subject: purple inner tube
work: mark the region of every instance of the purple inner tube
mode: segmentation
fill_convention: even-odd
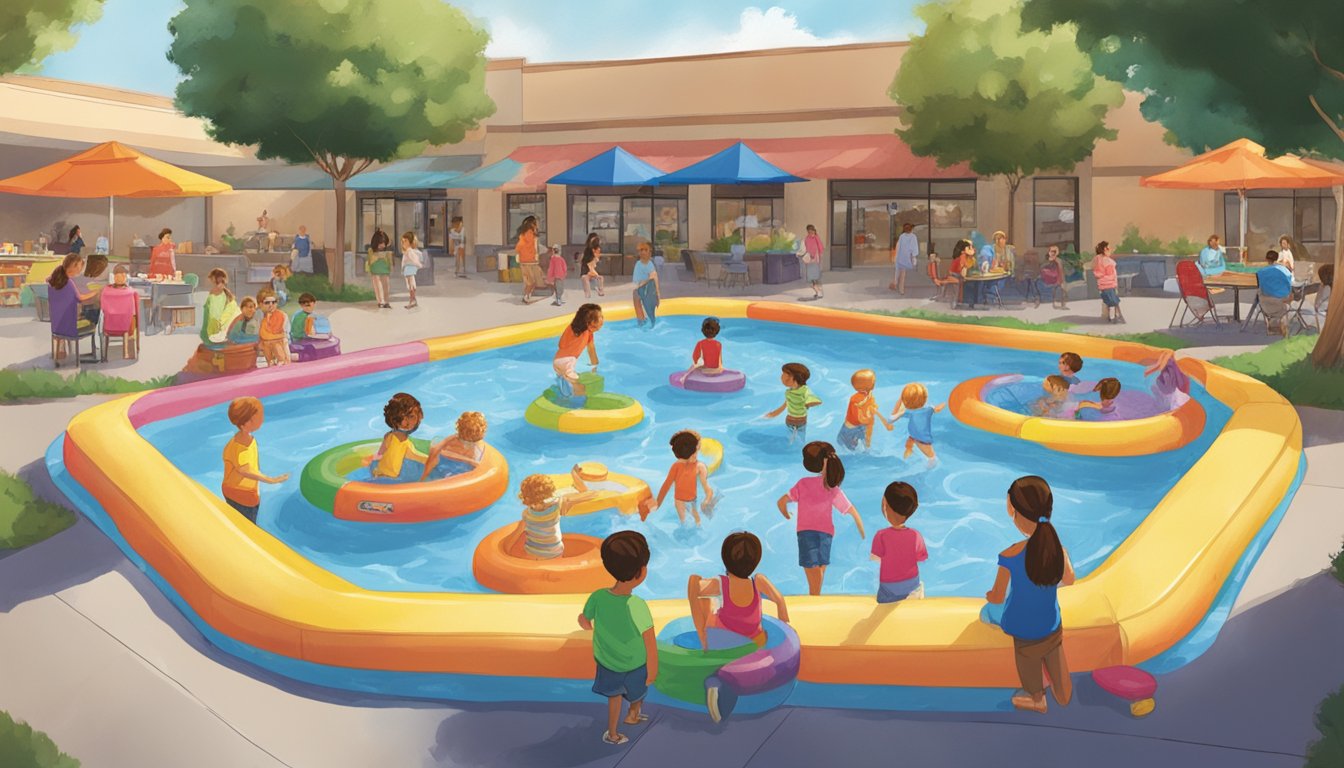
[[[769,691],[796,679],[800,665],[801,644],[797,634],[789,625],[768,616],[762,616],[763,625],[767,633],[767,643],[765,647],[734,661],[727,663],[705,681],[707,687],[725,686],[741,696]]]
[[[290,351],[298,356],[300,363],[340,355],[340,340],[334,336],[322,339],[304,339],[290,344]]]
[[[744,388],[746,381],[746,376],[741,371],[725,369],[719,374],[706,374],[698,369],[687,376],[683,370],[669,375],[669,382],[671,386],[693,391],[721,393],[737,391]]]

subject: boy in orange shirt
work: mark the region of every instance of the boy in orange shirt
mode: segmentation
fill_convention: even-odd
[[[258,298],[263,314],[259,334],[259,346],[268,366],[287,365],[290,361],[287,338],[288,318],[280,308],[277,294],[271,288],[263,288],[258,293]]]
[[[875,416],[880,419],[888,431],[893,430],[894,424],[882,415],[872,393],[875,386],[875,372],[870,369],[862,369],[852,374],[851,383],[856,391],[850,398],[844,423],[837,437],[837,442],[852,451],[858,450],[860,437],[864,438],[864,450],[870,450]]]
[[[701,521],[697,501],[697,481],[703,486],[706,495],[704,505],[706,514],[712,514],[714,494],[707,481],[708,470],[705,464],[699,461],[698,454],[701,439],[699,434],[690,430],[682,430],[673,435],[669,443],[677,460],[673,463],[659,492],[656,500],[648,500],[641,506],[640,513],[642,520],[647,518],[651,512],[660,507],[669,490],[675,487],[674,500],[680,523],[684,523],[687,511],[691,513],[698,527]]]

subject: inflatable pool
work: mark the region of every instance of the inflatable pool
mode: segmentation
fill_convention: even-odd
[[[1142,456],[1176,449],[1190,443],[1202,433],[1205,423],[1204,409],[1193,399],[1188,399],[1175,410],[1157,413],[1158,408],[1151,396],[1140,392],[1122,392],[1117,401],[1133,418],[1108,421],[1083,421],[1070,418],[1048,418],[1029,415],[1028,404],[1041,393],[1040,385],[1024,381],[1020,375],[980,376],[963,382],[954,388],[948,399],[948,407],[956,418],[967,425],[998,434],[1035,442],[1057,451],[1095,456]]]
[[[350,442],[330,449],[316,456],[305,465],[300,480],[301,493],[314,506],[331,512],[339,519],[354,521],[408,523],[462,516],[488,507],[502,496],[508,486],[508,468],[504,457],[493,446],[485,445],[482,461],[472,470],[422,482],[376,482],[369,479],[357,479],[359,474],[369,474],[365,468],[380,444],[380,439]],[[417,450],[425,454],[429,449],[428,441],[412,438]],[[407,460],[407,472],[422,470],[424,465]]]
[[[528,406],[523,417],[534,426],[554,431],[576,434],[592,434],[619,431],[635,426],[644,419],[643,407],[631,397],[604,391],[604,380],[599,374],[589,372],[580,375],[580,381],[586,388],[586,396],[576,397],[562,393],[557,385],[548,388]]]
[[[528,557],[524,550],[524,531],[522,522],[500,528],[488,535],[475,550],[472,563],[473,576],[484,586],[498,592],[513,594],[544,594],[587,593],[612,585],[613,579],[605,570],[600,557],[601,539],[581,534],[561,533],[565,553],[560,557],[541,560]]]
[[[671,386],[692,391],[715,393],[724,393],[738,391],[745,387],[746,378],[742,371],[726,369],[717,374],[706,374],[700,368],[688,375],[683,371],[676,372],[669,375],[669,382]]]
[[[786,700],[800,669],[801,646],[797,634],[792,627],[768,615],[761,618],[766,635],[765,646],[759,647],[750,639],[719,628],[706,629],[708,648],[702,648],[691,618],[685,617],[672,621],[660,632],[658,641],[659,673],[655,686],[660,693],[686,703],[705,706],[716,723],[741,705],[752,712],[772,708]]]

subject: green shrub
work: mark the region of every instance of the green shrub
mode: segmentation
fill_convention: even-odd
[[[1336,579],[1344,584],[1344,546],[1342,546],[1340,551],[1334,554],[1332,558],[1332,572]]]
[[[375,297],[372,291],[361,286],[346,283],[340,291],[335,291],[327,278],[319,275],[304,273],[294,273],[285,282],[292,302],[296,302],[299,295],[303,293],[311,293],[320,301],[353,303],[358,302],[372,301]]]
[[[80,764],[78,760],[59,751],[51,739],[45,734],[32,728],[25,723],[14,721],[7,712],[0,711],[0,766],[7,768],[78,768]]]
[[[1330,768],[1344,765],[1344,687],[1321,702],[1316,714],[1316,724],[1323,737],[1308,747],[1305,768]]]
[[[73,525],[75,518],[73,513],[69,510],[36,497],[27,482],[0,470],[0,549],[19,549],[46,539]],[[0,765],[8,764],[0,761]]]
[[[1174,350],[1184,349],[1196,345],[1189,341],[1161,331],[1119,334],[1104,336],[1108,339],[1129,341],[1158,348]]]
[[[733,234],[710,241],[705,250],[709,252],[718,253],[730,253],[732,245],[739,245],[743,243],[740,229]]]
[[[1344,410],[1344,369],[1317,370],[1308,359],[1317,337],[1304,335],[1277,341],[1258,351],[1213,359],[1213,363],[1261,380],[1294,404],[1340,410]]]
[[[46,399],[72,397],[88,394],[121,394],[156,389],[173,384],[176,378],[171,375],[163,376],[148,380],[131,380],[89,371],[82,371],[72,376],[64,376],[54,371],[35,369],[0,369],[0,403],[29,399]]]
[[[867,313],[956,324],[968,324],[1013,329],[1063,333],[1074,327],[1072,323],[1061,321],[1052,321],[1044,323],[1036,323],[1024,321],[1015,318],[995,316],[963,315],[946,314],[923,309],[910,308],[894,312],[883,310],[859,310]]]
[[[1154,254],[1163,252],[1163,245],[1160,238],[1143,238],[1135,224],[1128,224],[1124,230],[1122,240],[1114,246],[1116,254],[1127,254],[1131,253]]]
[[[1198,254],[1204,245],[1191,240],[1183,234],[1181,237],[1168,243],[1166,250],[1167,253],[1180,257],[1186,257]]]
[[[221,243],[225,252],[231,254],[239,254],[243,253],[245,246],[245,240],[236,236],[234,226],[231,222],[225,232],[221,236]]]

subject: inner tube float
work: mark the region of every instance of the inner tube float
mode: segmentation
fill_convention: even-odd
[[[724,393],[738,391],[745,387],[746,377],[744,373],[738,370],[726,369],[717,374],[706,374],[701,369],[697,369],[688,375],[683,371],[676,372],[669,375],[669,384],[674,387],[692,391],[712,393]]]
[[[473,575],[481,585],[498,592],[514,594],[559,594],[591,592],[611,585],[612,579],[603,566],[600,555],[601,538],[580,534],[562,533],[564,553],[561,557],[542,560],[530,558],[524,552],[525,533],[522,521],[504,526],[489,534],[477,547],[473,556]]]
[[[306,338],[290,343],[290,352],[297,357],[298,362],[305,362],[337,356],[341,353],[340,340],[335,337],[329,336],[324,338]]]
[[[955,387],[949,397],[948,406],[953,415],[963,423],[987,431],[1038,443],[1057,451],[1081,455],[1114,457],[1150,455],[1179,448],[1196,439],[1203,430],[1206,418],[1203,409],[1196,400],[1187,397],[1179,407],[1156,415],[1112,421],[1088,421],[1032,416],[999,407],[987,401],[996,399],[995,392],[1022,382],[1022,376],[1014,375],[984,376],[966,380]]]
[[[760,712],[782,705],[792,691],[800,667],[801,643],[792,627],[770,616],[762,616],[766,637],[765,646],[759,647],[750,639],[719,628],[708,628],[707,635],[709,650],[702,649],[690,617],[679,618],[669,623],[658,636],[659,673],[655,686],[660,693],[676,701],[705,706],[716,723],[734,710]]]
[[[366,460],[377,451],[382,440],[363,440],[336,446],[316,456],[305,465],[300,478],[301,494],[314,506],[331,512],[339,519],[356,521],[405,523],[429,521],[466,515],[488,507],[503,496],[508,484],[508,465],[498,450],[486,444],[481,462],[469,471],[423,482],[377,482],[353,480],[348,477],[366,466]],[[428,453],[429,441],[412,437],[413,446],[422,453]],[[422,467],[419,463],[407,459],[407,464]]]
[[[528,423],[541,428],[570,434],[593,434],[619,431],[639,424],[643,418],[643,407],[631,397],[604,391],[604,380],[600,375],[591,372],[580,375],[580,382],[586,387],[586,396],[576,398],[566,391],[568,387],[561,381],[546,390],[528,406],[523,417]]]

